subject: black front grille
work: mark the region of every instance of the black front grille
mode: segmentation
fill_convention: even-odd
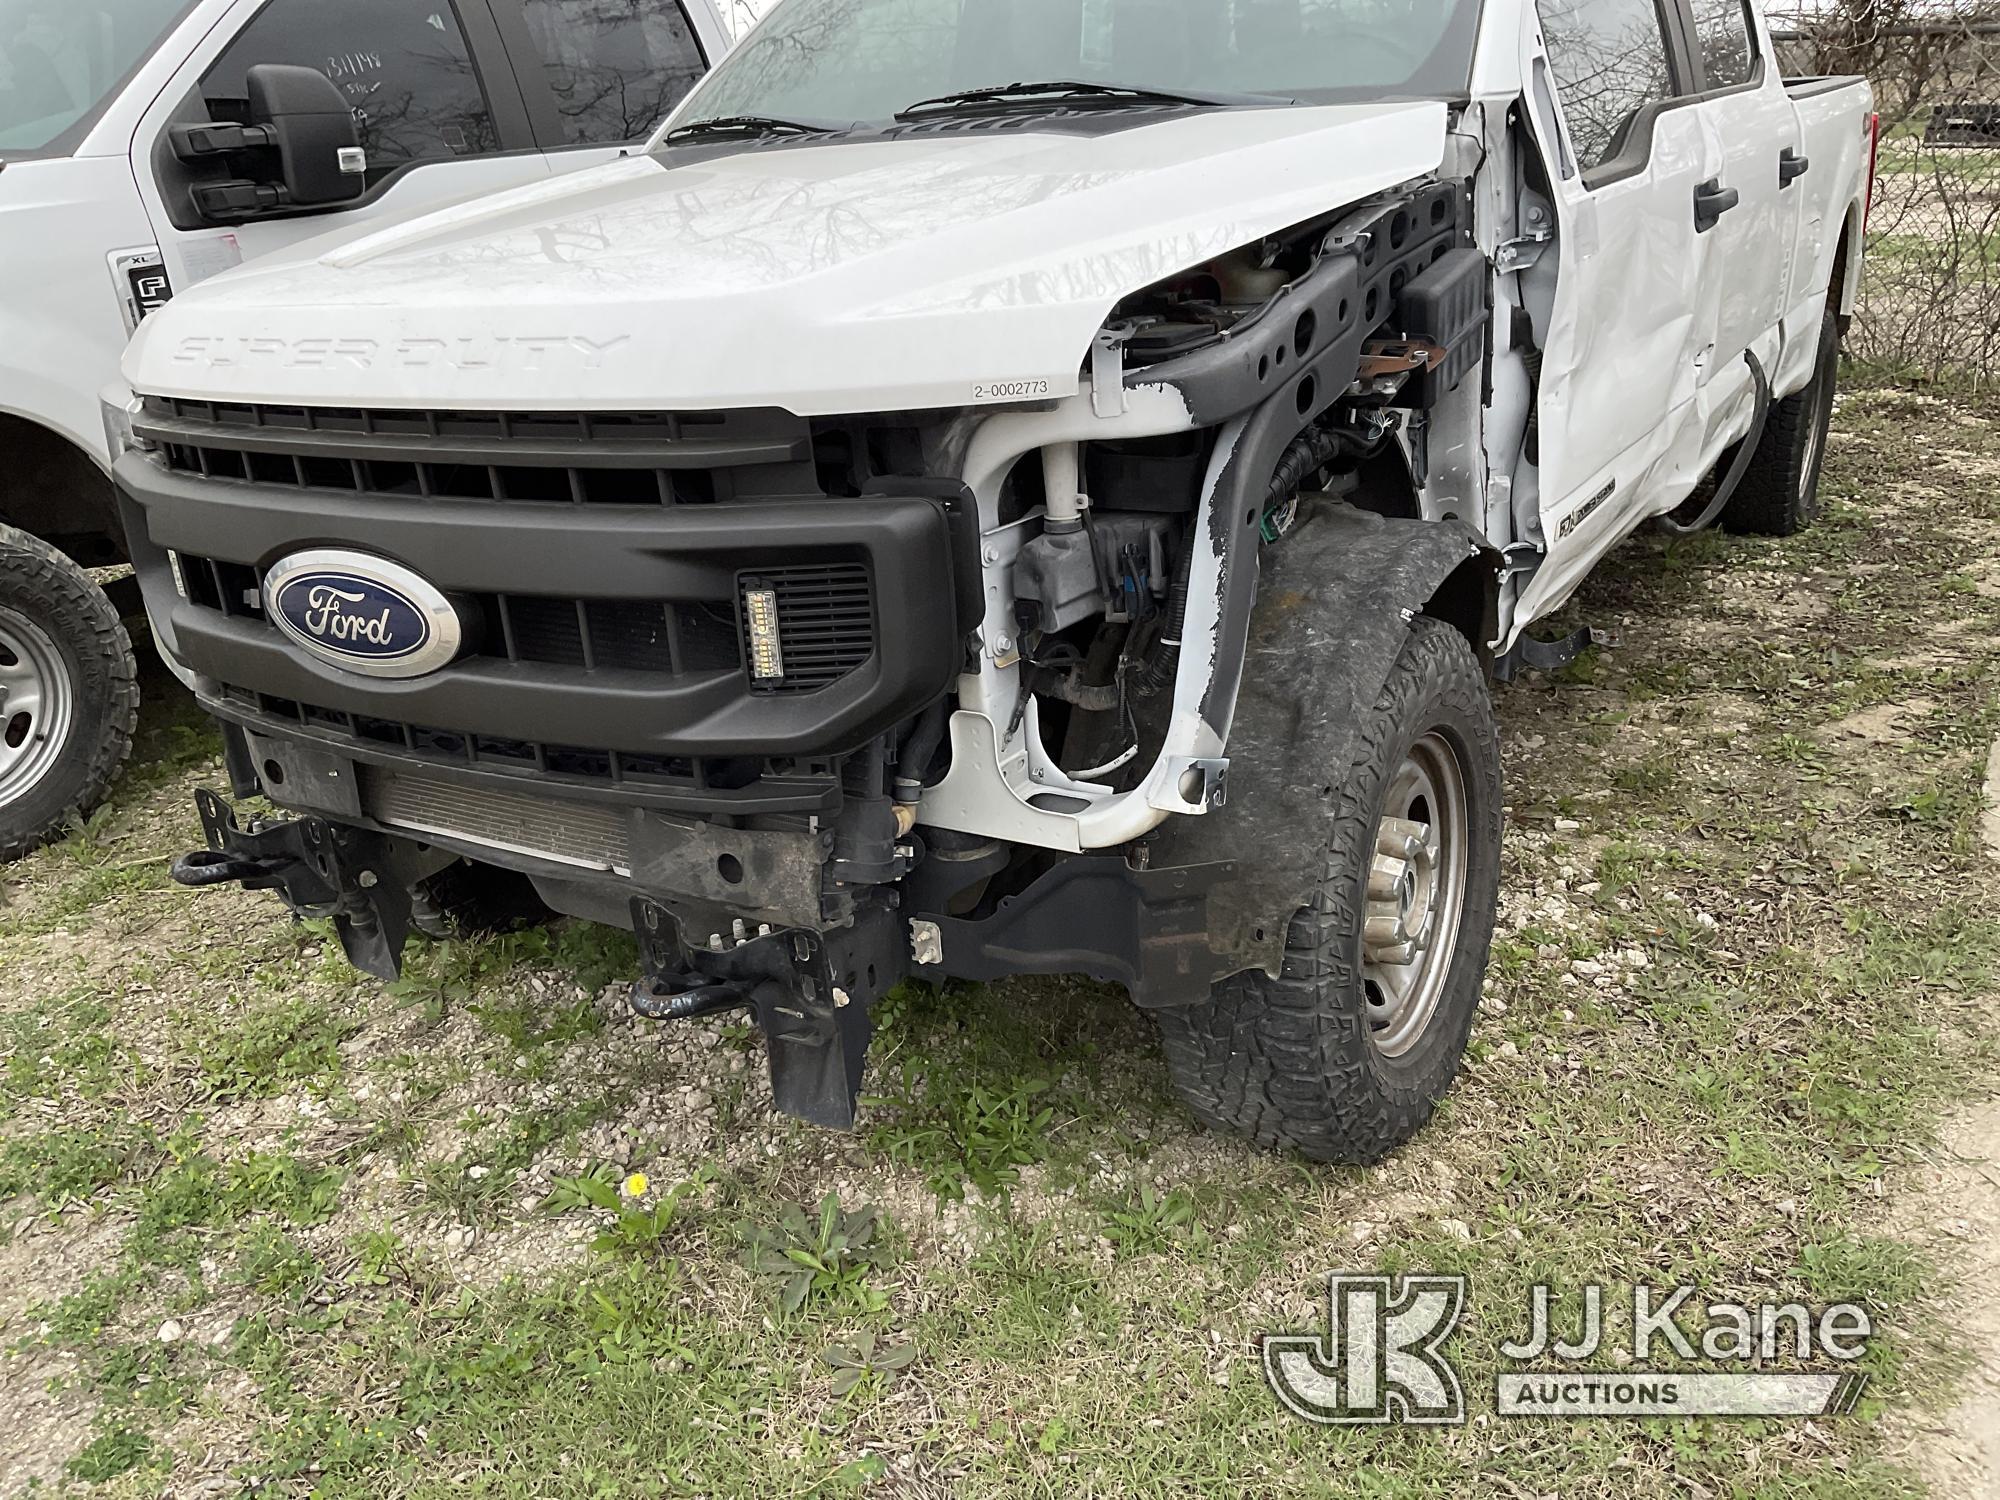
[[[807,421],[784,412],[556,414],[270,407],[153,396],[132,422],[138,443],[118,459],[116,482],[142,588],[164,643],[199,676],[205,697],[223,716],[277,735],[318,739],[362,762],[457,765],[474,777],[554,778],[657,806],[734,813],[742,807],[823,811],[839,780],[799,789],[785,758],[840,756],[887,732],[941,692],[961,663],[951,503],[924,495],[826,494]],[[333,670],[304,651],[265,613],[261,584],[269,566],[303,549],[347,546],[393,560],[447,593],[468,625],[460,657],[419,676],[395,681]],[[759,682],[747,662],[743,596],[748,577],[768,585],[785,668]],[[896,629],[885,629],[883,604],[894,603]]]
[[[469,654],[529,663],[677,677],[738,670],[741,664],[736,622],[726,604],[488,594],[471,597],[483,616],[484,629]],[[263,619],[265,614],[256,569],[216,558],[181,557],[181,576],[190,602],[233,617]],[[860,660],[865,660],[870,642],[862,639]],[[832,677],[813,683],[823,687]]]
[[[517,413],[262,406],[149,396],[134,430],[157,445],[169,468],[208,479],[383,497],[565,504],[658,505],[711,504],[734,499],[819,496],[809,429],[802,420],[776,408],[709,412]]]
[[[559,413],[415,411],[267,406],[152,396],[135,427],[156,444],[168,469],[233,486],[425,501],[484,501],[523,505],[714,505],[736,500],[819,496],[806,424],[782,411]],[[663,601],[466,592],[483,618],[483,637],[469,653],[513,661],[679,677],[742,669],[740,585],[731,599],[726,578],[713,598]],[[751,684],[760,693],[804,693],[827,687],[866,662],[875,646],[869,570],[858,562],[823,565],[788,565],[761,571],[778,593],[786,669],[784,677]],[[246,562],[184,557],[190,599],[230,615],[263,617],[258,575]]]

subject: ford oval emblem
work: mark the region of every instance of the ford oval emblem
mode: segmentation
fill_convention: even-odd
[[[459,618],[447,596],[419,574],[399,564],[367,554],[335,549],[317,549],[293,554],[277,562],[266,575],[264,590],[268,615],[287,636],[320,659],[352,672],[381,677],[413,677],[436,669],[454,659],[464,640]]]

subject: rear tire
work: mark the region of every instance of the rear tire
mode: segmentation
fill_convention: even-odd
[[[73,561],[37,537],[0,524],[0,860],[11,860],[63,834],[72,820],[86,817],[99,805],[130,752],[138,705],[136,662],[130,640],[108,598]]]
[[[528,877],[515,871],[461,859],[411,886],[411,926],[416,932],[435,940],[467,940],[498,935],[547,922],[555,915],[541,899]]]
[[[1219,982],[1208,1002],[1157,1012],[1173,1083],[1203,1123],[1322,1161],[1364,1163],[1378,1160],[1420,1130],[1456,1076],[1485,972],[1497,899],[1501,821],[1498,737],[1482,667],[1462,636],[1444,621],[1419,617],[1374,706],[1362,720],[1351,765],[1342,769],[1327,860],[1312,900],[1291,922],[1280,978],[1253,971]],[[1425,930],[1409,962],[1399,962],[1413,927]],[[1409,842],[1431,849],[1428,861]]]
[[[1812,379],[1802,389],[1771,405],[1761,437],[1737,489],[1722,511],[1720,522],[1725,529],[1744,534],[1790,536],[1806,528],[1819,513],[1818,489],[1838,375],[1839,324],[1831,305],[1823,315]]]

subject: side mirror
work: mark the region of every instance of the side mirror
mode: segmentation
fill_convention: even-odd
[[[245,74],[251,124],[266,131],[278,157],[280,180],[293,204],[302,206],[344,202],[362,196],[366,164],[353,111],[339,88],[322,73],[309,67],[269,63],[252,66]]]
[[[351,201],[364,194],[366,162],[353,112],[339,88],[315,68],[261,63],[246,72],[249,123],[213,122],[171,125],[167,139],[173,155],[198,172],[189,192],[198,217],[213,223],[231,223]]]

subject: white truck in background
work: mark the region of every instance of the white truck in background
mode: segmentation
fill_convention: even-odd
[[[0,860],[32,848],[99,801],[128,753],[138,697],[133,652],[119,616],[139,611],[135,590],[120,609],[83,570],[125,561],[124,537],[113,507],[99,397],[136,322],[171,295],[239,262],[318,236],[379,226],[449,202],[602,163],[642,143],[728,44],[720,15],[708,0],[0,0],[0,265],[10,280],[0,295]],[[273,66],[323,73],[322,100],[353,115],[344,165],[325,144],[324,181],[286,184],[288,143],[264,143],[251,76]]]
[[[418,916],[489,922],[545,906],[636,930],[644,964],[632,1008],[661,1020],[744,1006],[767,1036],[776,1105],[828,1125],[852,1122],[874,1001],[901,979],[1077,972],[1120,981],[1159,1022],[1174,1083],[1200,1119],[1318,1159],[1373,1160],[1418,1130],[1455,1076],[1481,988],[1500,878],[1501,762],[1486,677],[1560,656],[1525,633],[1638,525],[1792,533],[1812,518],[1842,328],[1855,299],[1875,125],[1861,79],[1780,79],[1760,11],[1726,0],[782,0],[694,92],[642,155],[244,270],[156,313],[128,350],[116,485],[154,634],[224,725],[232,788],[288,810],[244,825],[216,792],[198,796],[207,842],[174,865],[187,885],[243,881],[335,923],[351,960],[391,976]]]

